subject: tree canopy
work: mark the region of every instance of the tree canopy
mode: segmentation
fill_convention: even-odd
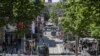
[[[0,25],[1,27],[9,23],[16,23],[20,21],[23,21],[26,29],[27,27],[28,29],[28,25],[30,25],[33,20],[39,15],[40,15],[41,10],[44,8],[44,2],[41,0],[0,0]]]
[[[65,14],[67,15],[63,16],[62,20],[62,24],[65,31],[67,31],[65,32],[70,31],[74,34],[80,36],[100,36],[100,12],[99,14],[100,10],[100,7],[99,9],[100,5],[100,1],[98,0],[97,1],[91,0],[68,0],[64,6],[66,9],[66,10]]]
[[[54,23],[55,23],[59,20],[57,20],[59,16],[62,16],[65,10],[64,6],[63,8],[63,3],[60,2],[56,3],[49,4],[50,6],[50,11],[49,9],[50,15],[50,20],[51,18]]]

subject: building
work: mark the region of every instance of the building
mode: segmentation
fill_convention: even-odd
[[[52,3],[59,2],[63,2],[63,0],[45,0],[46,3]]]
[[[45,2],[51,3],[58,2],[65,2],[67,0],[45,0]]]
[[[60,2],[65,2],[67,0],[60,0]]]

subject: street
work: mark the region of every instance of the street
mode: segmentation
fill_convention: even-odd
[[[44,43],[48,45],[49,49],[49,55],[52,56],[75,56],[75,53],[71,51],[67,48],[65,50],[64,46],[64,42],[63,39],[60,38],[56,36],[54,36],[56,37],[52,36],[51,32],[52,32],[52,30],[50,31],[43,31],[43,33],[41,33],[43,36],[39,38],[39,43],[38,41],[37,46],[40,46],[44,44]],[[9,56],[20,56],[18,55],[22,56],[26,56],[28,55],[20,54],[5,54],[7,55],[2,54],[0,55]],[[78,56],[90,56],[84,49]],[[33,55],[31,55],[30,53],[30,56],[38,56],[36,55],[31,54]],[[22,45],[23,43],[25,41],[22,41]],[[23,44],[22,46],[24,46]],[[56,32],[57,32],[57,31],[56,30]]]
[[[59,55],[49,55],[52,56],[76,56],[74,55],[61,55],[57,54]],[[4,55],[7,56],[19,56],[18,54],[11,54],[13,55],[9,54]],[[20,54],[20,56],[38,56],[39,55],[26,55]],[[80,54],[79,56],[81,56]]]
[[[99,56],[100,54],[100,12],[100,0],[94,1],[96,0],[13,0],[0,0],[0,56]]]
[[[71,55],[71,56],[76,55],[71,52],[67,53],[67,51],[69,51],[69,50],[64,50],[64,46],[63,46],[63,40],[59,39],[57,36],[56,38],[53,37],[50,35],[50,31],[47,31],[45,32],[46,33],[46,35],[45,34],[43,34],[45,36],[42,39],[40,39],[40,42],[38,43],[38,45],[43,45],[43,43],[45,43],[48,44],[49,47],[49,54],[50,54],[50,56],[65,56],[68,55],[68,54]],[[70,53],[70,54],[69,53]]]

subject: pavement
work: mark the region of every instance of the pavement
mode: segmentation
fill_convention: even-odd
[[[3,55],[5,54],[0,54],[0,56],[39,56],[37,55],[30,55],[18,54],[7,54]],[[55,54],[51,54],[48,56],[76,56],[74,55],[65,55],[57,54],[53,55]],[[77,55],[80,56],[88,56],[86,55]]]
[[[5,55],[1,55],[4,56],[39,56],[37,55],[29,55],[19,54],[21,55],[15,54],[7,54]],[[51,56],[76,56],[74,55],[48,55]],[[81,56],[80,54],[79,56]]]
[[[81,55],[86,56],[92,56],[85,50],[84,49],[81,53]]]
[[[74,53],[68,49],[64,50],[66,49],[64,49],[63,40],[58,38],[53,38],[50,34],[50,32],[48,32],[48,34],[47,32],[45,36],[44,34],[44,37],[39,40],[38,46],[41,45],[43,45],[43,43],[47,43],[49,47],[49,52],[50,56],[75,56],[75,53]],[[5,56],[39,56],[37,55],[29,55],[19,54],[21,55],[15,54],[4,54],[6,55],[2,54],[0,55]],[[82,51],[80,55],[77,56],[91,56],[85,51],[86,50]]]
[[[58,38],[53,38],[50,33],[50,30],[49,32],[45,32],[47,33],[43,35],[46,37],[43,37],[44,43],[47,43],[49,46],[49,53],[51,54],[65,54],[67,56],[67,55],[69,56],[72,55],[70,56],[75,56],[75,53],[71,51],[68,49],[64,50],[66,49],[64,49],[63,40]],[[80,52],[79,56],[91,56],[86,50],[82,50],[84,51]],[[41,42],[40,41],[40,43],[41,43]],[[52,47],[52,45],[53,45],[53,46]],[[63,56],[64,56],[65,55],[63,55]]]
[[[75,54],[68,49],[64,50],[64,48],[62,40],[61,40],[57,38],[47,37],[43,37],[42,40],[41,38],[38,44],[38,45],[42,45],[43,43],[47,43],[49,46],[49,52],[50,56],[75,56]],[[21,55],[15,54],[5,54],[7,55],[1,54],[3,56],[39,56],[37,55],[29,55],[19,54]],[[90,56],[85,50],[80,53],[82,54],[78,56]]]
[[[65,56],[69,54],[69,53],[66,53],[68,50],[71,54],[72,53],[72,54],[69,55],[75,55],[70,51],[67,49],[67,51],[65,49],[64,51],[63,40],[61,39],[52,37],[50,34],[50,32],[45,32],[47,33],[43,35],[45,36],[41,39],[39,41],[38,45],[42,45],[43,43],[47,43],[49,47],[49,52],[50,56],[54,56],[52,55],[57,56],[61,56],[59,55],[64,56]]]

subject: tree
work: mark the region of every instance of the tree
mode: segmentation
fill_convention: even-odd
[[[63,6],[66,8],[66,12],[64,13],[67,14],[63,17],[62,22],[63,27],[66,32],[71,31],[75,37],[75,35],[82,37],[85,36],[92,36],[92,37],[96,36],[100,36],[100,27],[99,29],[100,25],[100,18],[99,20],[100,16],[100,13],[97,12],[100,12],[100,7],[99,9],[100,3],[100,1],[99,0],[95,1],[91,0],[84,1],[86,0],[69,0],[65,3],[67,4]]]
[[[19,31],[23,32],[27,31],[26,30],[34,19],[38,16],[36,15],[40,15],[40,11],[41,11],[43,7],[44,9],[44,2],[43,2],[40,0],[34,0],[36,1],[28,0],[8,0],[10,1],[6,0],[0,0],[0,4],[1,10],[0,8],[1,13],[0,11],[0,17],[4,18],[7,17],[8,17],[7,23],[5,23],[7,22],[3,23],[4,19],[3,18],[0,22],[2,25],[3,26],[9,23],[16,23],[20,21],[22,21],[23,22],[25,26],[23,30],[19,29]]]
[[[65,15],[63,13],[65,12],[65,8],[63,6],[64,4],[60,2],[52,4],[49,4],[50,10],[49,9],[50,15],[50,17],[54,23],[57,23],[58,21],[58,17],[63,16],[61,15]]]
[[[42,16],[44,16],[44,20],[47,21],[50,17],[48,6],[49,5],[43,4],[46,6],[44,8],[41,12]]]
[[[99,27],[99,24],[100,20],[98,19],[100,15],[98,14],[100,13],[98,13],[100,9],[98,9],[99,3],[99,1],[93,2],[95,1],[89,1],[91,0],[86,1],[82,0],[83,1],[79,0],[77,0],[73,1],[75,0],[71,0],[66,2],[68,3],[65,5],[64,5],[66,9],[66,13],[65,11],[66,16],[64,18],[63,16],[62,23],[63,27],[65,30],[66,31],[72,31],[74,35],[75,34],[76,34],[80,36],[85,34],[86,32],[89,36],[91,34],[93,30],[90,31],[91,25],[92,24],[96,24],[96,27]]]

